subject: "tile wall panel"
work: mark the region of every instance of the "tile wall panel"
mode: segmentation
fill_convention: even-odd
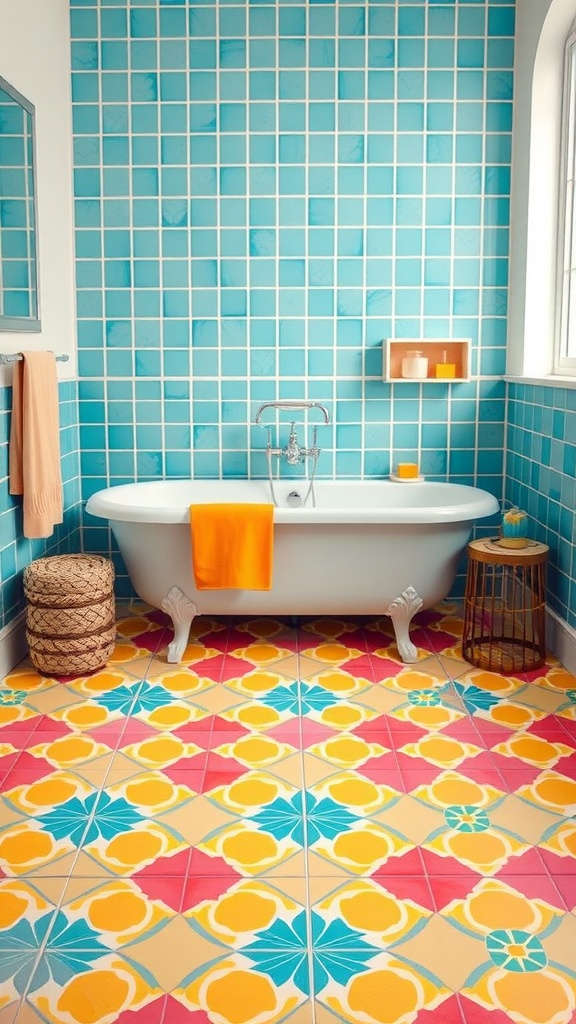
[[[508,255],[514,6],[501,2],[325,3],[213,3],[71,0],[71,21],[81,450],[84,497],[109,482],[160,477],[245,477],[265,474],[264,433],[251,424],[258,403],[276,398],[315,398],[330,407],[333,423],[321,432],[319,474],[325,477],[385,477],[398,461],[417,459],[429,477],[478,482],[500,495],[502,487]],[[386,385],[381,380],[384,337],[472,338],[473,382],[459,385]],[[91,520],[89,546],[103,543],[102,530]]]
[[[531,535],[550,546],[547,597],[550,607],[572,627],[576,628],[576,402],[576,390],[559,387],[554,388],[529,385],[511,384],[509,394],[509,423],[507,439],[506,494],[508,502],[518,505],[527,511],[531,520]]]

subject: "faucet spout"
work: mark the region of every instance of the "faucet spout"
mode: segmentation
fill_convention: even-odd
[[[329,424],[330,420],[330,416],[326,407],[321,403],[315,401],[301,400],[282,400],[278,401],[271,401],[263,403],[258,409],[256,413],[255,420],[256,425],[260,424],[261,418],[265,410],[272,408],[281,411],[291,411],[300,410],[319,409],[322,415],[325,424]]]

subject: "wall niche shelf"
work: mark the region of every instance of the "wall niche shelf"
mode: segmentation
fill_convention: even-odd
[[[470,381],[470,339],[386,339],[384,345],[384,356],[383,379],[388,382],[449,383]],[[403,360],[415,362],[410,356],[416,352],[427,360],[427,375],[416,375],[404,376],[403,371]]]

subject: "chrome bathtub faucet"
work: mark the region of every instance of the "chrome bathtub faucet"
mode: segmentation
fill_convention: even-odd
[[[272,447],[272,433],[271,428],[267,426],[267,436],[266,453],[269,459],[272,456],[285,459],[288,464],[292,466],[304,463],[308,458],[316,462],[321,452],[317,445],[317,428],[314,427],[312,445],[307,448],[300,445],[296,432],[295,421],[291,421],[289,435],[287,443],[284,447]],[[323,415],[324,423],[328,424],[330,420],[328,411],[323,404],[313,401],[284,400],[286,401],[274,401],[263,403],[259,408],[255,417],[255,424],[260,424],[262,414],[266,409],[271,408],[282,411],[304,410],[318,408]]]
[[[268,475],[271,493],[274,504],[278,505],[274,488],[272,465],[272,457],[284,460],[289,466],[295,466],[308,462],[311,468],[308,474],[309,485],[305,496],[301,503],[305,505],[310,497],[314,506],[315,502],[313,486],[316,469],[321,450],[317,445],[317,426],[313,427],[312,443],[308,448],[300,445],[297,435],[295,421],[291,421],[289,435],[286,445],[282,447],[272,447],[272,428],[267,426],[267,441],[265,449],[268,466]],[[286,401],[272,401],[264,403],[258,408],[255,418],[255,424],[259,425],[264,411],[270,408],[280,411],[319,409],[326,425],[330,422],[329,413],[325,406],[318,402],[312,401],[284,400]]]

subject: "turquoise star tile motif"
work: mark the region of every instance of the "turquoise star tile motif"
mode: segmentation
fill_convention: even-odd
[[[310,972],[308,962],[308,950],[312,942],[314,989],[320,993],[332,979],[344,985],[355,975],[364,971],[369,961],[379,953],[378,949],[367,942],[364,937],[341,921],[325,922],[320,915],[312,911],[309,918],[305,911],[301,911],[290,924],[279,919],[268,929],[259,933],[257,939],[242,949],[243,954],[251,959],[256,969],[269,976],[277,987],[291,980],[304,995],[310,994]]]
[[[331,799],[325,798],[318,800],[309,792],[303,794],[298,792],[289,800],[278,798],[255,815],[252,820],[257,823],[260,829],[273,835],[278,840],[288,837],[303,847],[307,836],[308,845],[312,845],[322,838],[331,839],[348,830],[358,821],[358,817]],[[305,833],[304,820],[307,824]]]
[[[135,808],[123,798],[113,799],[107,794],[92,793],[84,800],[74,798],[36,819],[57,840],[68,836],[75,845],[94,843],[100,838],[108,841],[118,835],[129,831],[144,820]]]
[[[0,942],[0,982],[4,983],[11,979],[15,989],[20,995],[25,990],[40,949],[44,947],[43,952],[32,978],[32,989],[39,989],[52,979],[58,985],[63,985],[71,978],[87,969],[100,957],[110,951],[101,942],[97,933],[82,919],[70,921],[62,911],[49,911],[33,923],[23,919],[1,935]]]

